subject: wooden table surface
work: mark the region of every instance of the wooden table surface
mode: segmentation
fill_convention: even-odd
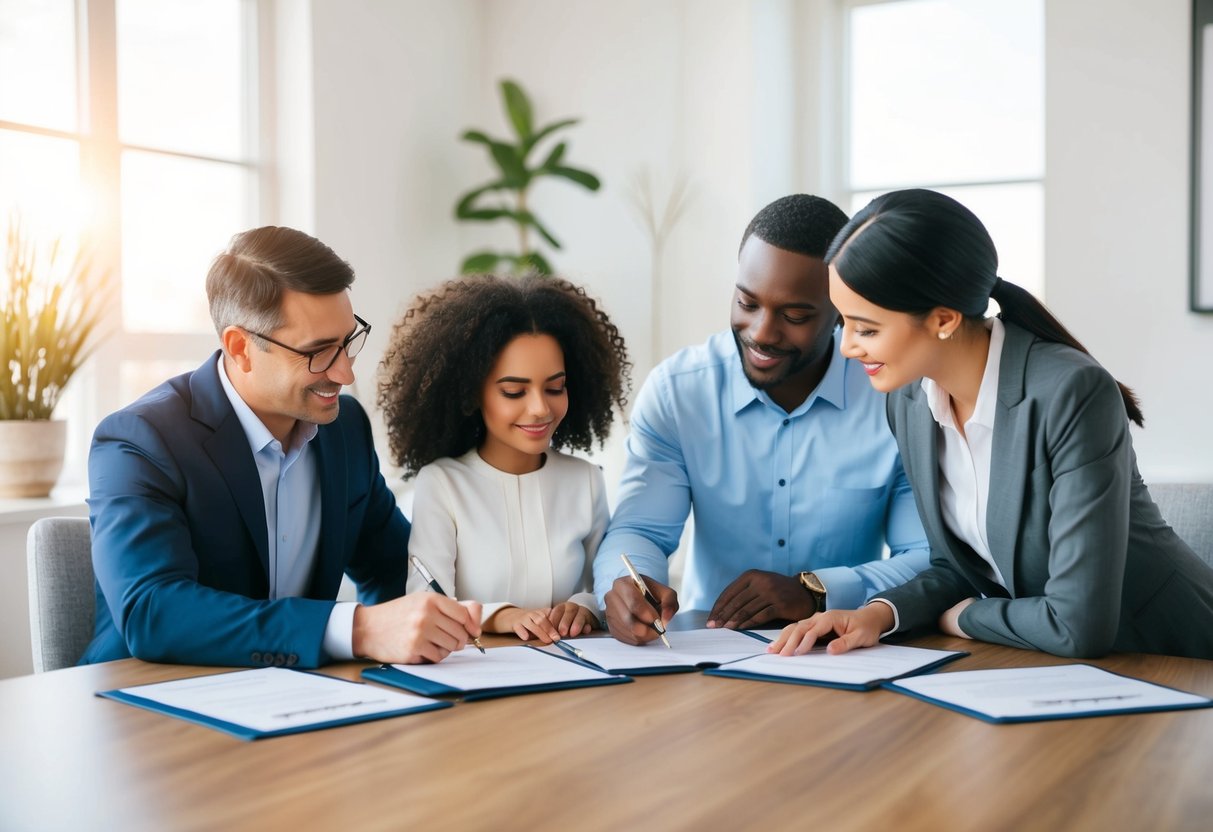
[[[441,711],[253,742],[92,695],[94,691],[213,672],[208,669],[127,660],[0,681],[0,830],[343,829],[665,829],[1080,830],[1213,828],[1213,709],[998,726],[887,691],[860,692],[682,674],[638,678],[630,684],[463,703]],[[1092,663],[1111,670],[1213,697],[1213,661],[1122,654]],[[933,635],[912,644],[973,653],[942,671],[1063,663],[1050,656]],[[325,671],[352,680],[366,664],[344,663]]]

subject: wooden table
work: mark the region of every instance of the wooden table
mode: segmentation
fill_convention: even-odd
[[[93,696],[93,691],[195,675],[209,669],[123,661],[0,681],[0,829],[183,829],[525,829],[827,829],[832,830],[1213,829],[1213,709],[1015,725],[992,725],[894,693],[848,691],[707,677],[697,673],[638,678],[635,683],[462,704],[448,710],[248,743],[199,726]],[[1124,654],[1094,663],[1108,669],[1213,697],[1213,661]],[[944,671],[1061,663],[1039,654],[934,635],[913,644],[973,652]],[[326,669],[334,675],[356,679],[363,664],[349,663]]]

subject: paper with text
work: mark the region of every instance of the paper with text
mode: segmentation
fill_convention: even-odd
[[[703,664],[722,664],[763,652],[767,648],[765,643],[734,629],[703,629],[669,631],[668,635],[673,649],[667,648],[658,640],[639,646],[629,645],[612,638],[588,638],[566,639],[565,643],[574,646],[582,652],[587,660],[609,671],[671,667],[691,667]]]
[[[808,681],[847,685],[868,685],[912,673],[956,655],[956,652],[882,644],[854,650],[838,655],[830,655],[822,646],[800,656],[784,656],[766,653],[728,665],[728,671]]]
[[[434,700],[326,676],[280,668],[262,668],[209,675],[120,689],[126,695],[261,732],[273,732],[337,721],[368,717],[436,703]]]
[[[526,646],[509,646],[488,649],[484,655],[473,648],[467,648],[452,654],[438,664],[424,665],[392,665],[397,671],[463,691],[470,691],[599,680],[607,676],[599,670],[553,656]]]
[[[981,670],[947,673],[896,681],[893,686],[942,704],[975,712],[997,719],[1041,719],[1060,716],[1138,710],[1190,707],[1210,702],[1207,698],[1119,675],[1086,664],[1073,664],[1060,666]]]

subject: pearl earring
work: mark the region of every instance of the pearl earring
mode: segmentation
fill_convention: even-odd
[[[951,333],[943,331],[938,332],[938,338],[942,341],[947,340],[951,337]]]

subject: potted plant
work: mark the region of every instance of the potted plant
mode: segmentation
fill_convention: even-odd
[[[466,257],[460,266],[463,274],[502,271],[516,273],[535,272],[551,275],[552,269],[548,261],[532,244],[531,230],[555,250],[562,247],[546,226],[535,216],[528,203],[529,190],[537,179],[547,176],[562,178],[592,191],[599,190],[600,181],[595,174],[565,164],[566,142],[558,142],[537,165],[529,161],[530,156],[543,141],[556,132],[576,124],[578,119],[564,119],[536,128],[530,100],[518,84],[504,79],[500,85],[506,115],[517,137],[516,141],[495,139],[478,130],[467,130],[460,136],[463,140],[484,145],[500,174],[491,181],[468,192],[459,199],[455,211],[456,219],[482,222],[506,220],[514,224],[519,238],[518,253],[481,250]],[[485,200],[489,195],[506,197],[502,199]]]
[[[108,299],[109,275],[96,267],[85,245],[70,253],[60,238],[40,246],[15,214],[9,219],[5,241],[0,343],[0,498],[46,497],[61,471],[66,437],[65,423],[51,417],[66,384],[95,348]]]

